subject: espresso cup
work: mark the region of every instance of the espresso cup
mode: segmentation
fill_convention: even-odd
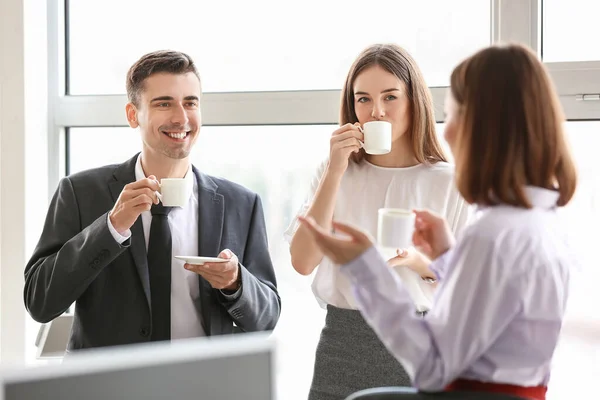
[[[189,193],[187,180],[182,178],[163,178],[160,182],[160,192],[156,193],[163,206],[170,207],[184,207],[187,203],[189,199]]]
[[[364,142],[364,148],[367,154],[377,155],[386,154],[391,151],[392,141],[392,124],[386,121],[372,121],[365,123],[363,126]]]
[[[379,246],[389,249],[404,249],[412,246],[412,238],[414,230],[415,216],[413,212],[409,210],[394,208],[382,208],[378,210],[377,242]]]

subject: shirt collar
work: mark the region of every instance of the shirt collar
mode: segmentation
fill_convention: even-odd
[[[193,174],[191,163],[190,164],[184,178],[186,181],[187,194],[186,197],[191,197],[193,193],[194,183],[194,172]],[[136,181],[140,180],[146,177],[142,167],[141,160],[141,153],[136,160],[135,171],[135,177]]]
[[[552,190],[539,187],[531,186],[527,186],[523,189],[526,196],[533,208],[551,209],[556,207],[559,198],[559,194],[556,190]],[[481,210],[488,208],[489,206],[478,205],[476,209]]]
[[[552,190],[538,187],[531,186],[527,186],[525,189],[525,193],[533,207],[548,209],[555,208],[559,199],[559,194],[556,190]]]

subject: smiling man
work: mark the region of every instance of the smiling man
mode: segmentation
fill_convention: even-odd
[[[130,126],[139,129],[142,140],[142,151],[123,164],[107,166],[78,173],[62,179],[50,205],[43,232],[32,257],[26,267],[24,297],[26,308],[37,322],[48,322],[62,314],[75,302],[74,320],[68,350],[252,331],[273,330],[279,318],[280,303],[273,266],[269,255],[263,211],[259,196],[237,184],[202,173],[191,164],[189,155],[201,131],[201,82],[194,63],[188,55],[172,51],[159,51],[144,55],[128,71],[126,116]],[[158,198],[159,182],[165,178],[180,178],[185,180],[187,203],[182,207],[164,207]],[[193,266],[177,259],[177,255],[218,257],[227,261]]]

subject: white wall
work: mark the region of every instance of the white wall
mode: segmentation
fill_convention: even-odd
[[[31,346],[35,337],[26,337],[26,325],[31,323],[26,316],[23,301],[23,274],[26,258],[31,252],[39,234],[47,203],[47,175],[44,168],[47,164],[47,90],[46,67],[47,63],[46,42],[46,5],[44,0],[1,0],[0,5],[0,46],[3,61],[0,65],[0,360],[3,364],[22,363],[25,359],[27,343]]]

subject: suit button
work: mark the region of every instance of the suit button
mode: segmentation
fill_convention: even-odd
[[[141,327],[143,328],[140,328],[139,333],[141,336],[146,337],[149,335],[149,329],[145,327]]]
[[[104,260],[109,256],[109,251],[105,249],[101,251],[98,257],[98,259],[103,261]]]

